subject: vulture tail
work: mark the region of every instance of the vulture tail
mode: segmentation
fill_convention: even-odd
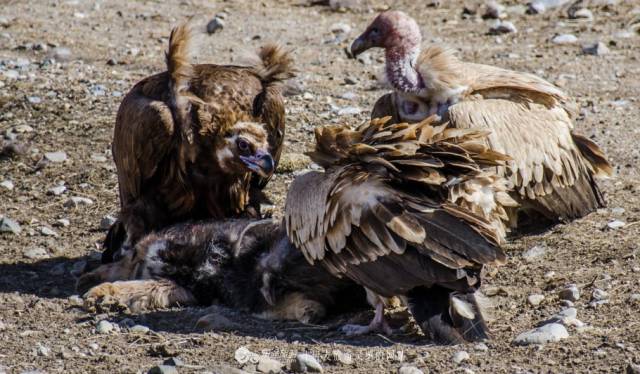
[[[190,117],[191,104],[189,98],[185,93],[188,91],[190,82],[195,72],[191,63],[191,48],[192,30],[187,24],[181,24],[173,29],[170,35],[169,48],[165,56],[169,80],[170,98],[169,105],[173,113],[174,121],[182,131],[182,134],[189,143],[193,143],[193,134]]]
[[[438,344],[448,344],[452,345],[489,339],[488,330],[480,309],[473,292],[465,293],[459,293],[436,285],[429,288],[421,287],[411,290],[408,294],[409,307],[413,316],[425,334]]]
[[[282,47],[276,44],[267,44],[261,48],[258,54],[259,61],[255,65],[255,71],[258,76],[264,85],[268,86],[272,84],[282,82],[293,77],[295,72],[293,65],[293,58],[290,52],[287,51]]]

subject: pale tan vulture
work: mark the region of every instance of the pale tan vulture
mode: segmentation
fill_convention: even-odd
[[[395,91],[383,97],[376,104],[372,114],[373,118],[391,115],[397,121],[417,122],[432,114],[438,114],[453,127],[491,130],[491,134],[486,139],[491,149],[512,157],[505,168],[499,168],[499,173],[507,178],[513,197],[517,199],[524,211],[534,211],[553,222],[564,221],[583,216],[596,209],[604,206],[604,199],[593,177],[610,176],[612,168],[601,149],[589,139],[573,132],[571,101],[559,88],[534,75],[459,60],[451,50],[435,45],[422,49],[420,29],[412,18],[400,11],[388,11],[380,14],[352,44],[351,51],[355,55],[373,47],[384,48],[386,56],[385,77]],[[510,225],[515,226],[516,220],[514,215]]]
[[[297,177],[290,186],[285,207],[285,226],[290,239],[312,264],[320,263],[335,275],[348,277],[375,294],[385,298],[397,296],[405,298],[413,315],[424,332],[440,343],[457,343],[488,338],[487,329],[474,296],[481,283],[481,272],[485,264],[502,264],[506,257],[499,245],[504,231],[499,228],[506,217],[503,205],[513,205],[502,178],[483,169],[503,164],[507,157],[491,150],[483,144],[486,131],[454,129],[433,125],[434,116],[417,124],[387,124],[389,118],[375,119],[355,130],[340,126],[316,128],[316,149],[308,155],[324,168],[324,172],[312,171]],[[374,301],[377,313],[369,326],[347,326],[345,332],[358,334],[373,331],[388,331],[384,316],[384,304]]]

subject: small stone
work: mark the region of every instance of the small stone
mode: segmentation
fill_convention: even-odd
[[[22,230],[19,224],[14,220],[7,217],[1,216],[0,217],[0,233],[8,233],[19,234]]]
[[[526,262],[531,263],[535,261],[539,258],[544,256],[546,253],[546,247],[537,245],[533,247],[524,252],[522,255],[523,258]]]
[[[178,370],[173,366],[165,365],[159,365],[152,367],[148,372],[148,374],[178,374]]]
[[[513,23],[509,21],[505,21],[497,20],[494,24],[490,29],[489,32],[492,34],[497,34],[516,33],[517,29]]]
[[[476,343],[478,344],[474,345],[474,350],[482,352],[486,352],[489,350],[488,346],[484,343],[480,342],[482,343]]]
[[[114,217],[110,215],[107,215],[103,217],[100,222],[100,229],[103,230],[109,230],[110,228],[116,221],[115,217]]]
[[[571,34],[561,34],[552,38],[551,42],[554,44],[560,44],[558,45],[567,44],[572,44],[577,42],[577,37]]]
[[[345,84],[352,85],[354,85],[358,83],[357,79],[354,78],[350,76],[348,76],[344,78],[344,80]]]
[[[42,100],[40,97],[36,96],[30,96],[26,98],[31,104],[39,104],[43,101]]]
[[[72,59],[72,54],[70,49],[65,47],[56,47],[51,51],[50,56],[53,58],[58,61],[68,61]]]
[[[34,130],[31,126],[25,124],[21,125],[15,126],[14,131],[17,133],[29,133],[34,131]]]
[[[134,57],[138,55],[140,53],[140,49],[135,47],[130,49],[127,52],[128,55],[130,55]]]
[[[351,115],[355,115],[360,114],[362,110],[360,108],[351,106],[347,106],[347,107],[340,108],[336,111],[339,116]]]
[[[150,330],[150,328],[146,326],[136,324],[128,329],[132,333],[145,334],[149,332]]]
[[[568,300],[573,302],[577,301],[580,297],[580,292],[577,286],[573,284],[572,284],[561,290],[558,295],[560,299],[564,300]]]
[[[611,208],[611,213],[614,215],[622,215],[625,211],[625,209],[621,207]]]
[[[3,74],[6,78],[11,79],[18,79],[20,75],[18,71],[16,70],[10,69],[5,71],[4,70]]]
[[[570,18],[573,19],[583,19],[588,20],[590,21],[594,19],[593,14],[589,9],[585,8],[582,8],[570,13]]]
[[[414,366],[413,366],[406,365],[399,368],[397,373],[400,374],[424,374],[423,371]]]
[[[505,7],[501,4],[495,1],[488,1],[485,5],[486,10],[482,17],[486,19],[500,19],[506,17],[505,11]]]
[[[47,357],[50,355],[51,349],[39,343],[38,342],[36,351],[38,356]]]
[[[470,359],[470,355],[465,351],[458,351],[453,355],[452,360],[455,364],[461,364],[461,363]]]
[[[353,100],[357,99],[357,95],[353,92],[349,91],[350,92],[346,92],[340,95],[339,97],[346,100]]]
[[[44,158],[49,161],[51,162],[58,163],[63,162],[67,160],[67,154],[63,151],[57,151],[55,152],[49,152],[44,154]]]
[[[339,350],[336,349],[332,351],[332,360],[336,362],[346,366],[349,366],[353,364],[353,359],[351,355],[351,354],[343,352]]]
[[[532,294],[528,296],[527,300],[530,305],[534,306],[538,306],[544,299],[545,298],[544,295],[540,294]]]
[[[105,162],[107,161],[107,157],[103,156],[105,155],[97,154],[93,154],[92,153],[91,158],[93,161],[101,162]]]
[[[8,190],[13,190],[14,188],[14,184],[12,181],[8,180],[3,180],[5,181],[0,182],[0,187],[2,187]]]
[[[634,303],[640,303],[640,293],[634,293],[629,296],[629,302]]]
[[[607,227],[612,230],[615,230],[623,227],[627,224],[623,221],[619,220],[615,219],[617,220],[613,220],[608,223],[607,222]]]
[[[309,354],[305,353],[298,353],[296,357],[291,366],[293,371],[301,373],[314,372],[322,373],[323,369],[319,362],[318,362],[316,358]]]
[[[610,52],[609,48],[603,43],[601,42],[597,42],[597,43],[585,45],[582,48],[583,53],[587,54],[588,55],[592,55],[599,56],[607,54]]]
[[[52,195],[58,196],[62,194],[67,190],[66,186],[62,185],[58,185],[50,188],[47,190],[47,194]]]
[[[96,327],[96,332],[100,334],[107,334],[111,333],[114,329],[114,327],[112,323],[108,321],[104,320],[101,320]]]
[[[35,247],[37,248],[32,248],[27,250],[23,253],[24,257],[25,257],[29,259],[41,259],[48,258],[49,254],[45,249],[40,247]]]
[[[89,348],[94,351],[99,349],[99,345],[96,343],[91,343],[90,345],[89,343]]]
[[[258,357],[258,361],[256,369],[258,372],[267,373],[280,373],[284,365],[279,361],[263,355]]]
[[[527,14],[541,14],[548,10],[558,8],[573,0],[535,0],[528,4]]]
[[[106,94],[106,87],[103,85],[97,84],[99,85],[95,85],[90,88],[90,93],[94,96],[105,96]]]
[[[217,16],[216,16],[208,23],[206,27],[207,33],[212,34],[218,31],[223,29],[225,26],[225,21],[221,18]]]
[[[57,237],[58,235],[58,233],[53,230],[52,229],[45,226],[44,226],[40,228],[40,233],[45,236],[50,236]]]
[[[592,299],[596,301],[605,300],[609,298],[609,294],[605,291],[600,289],[594,289],[594,290],[592,293]]]
[[[515,338],[514,344],[519,345],[544,344],[552,342],[556,342],[569,337],[569,335],[566,329],[562,324],[556,323],[550,323],[529,331],[522,333]]]
[[[58,227],[67,227],[70,225],[70,221],[69,220],[65,218],[63,218],[56,220],[53,224],[53,226]]]
[[[185,365],[184,361],[181,359],[177,357],[173,357],[166,359],[163,363],[163,365],[165,365],[177,367],[181,367]],[[137,325],[135,326],[139,326],[141,325]]]
[[[64,204],[65,207],[70,208],[74,208],[80,206],[84,206],[91,205],[94,203],[91,199],[83,197],[74,196],[74,197],[69,198]]]
[[[249,362],[255,362],[257,359],[259,355],[255,354],[257,353],[252,352],[247,348],[243,346],[240,346],[234,353],[234,358],[237,362],[241,364],[245,364]]]

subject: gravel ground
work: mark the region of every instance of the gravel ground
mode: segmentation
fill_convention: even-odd
[[[486,8],[473,1],[445,1],[434,7],[431,1],[399,1],[331,0],[329,5],[306,6],[305,0],[222,1],[28,0],[0,0],[0,139],[23,141],[30,147],[25,156],[0,160],[0,215],[4,217],[0,234],[0,372],[144,372],[176,355],[179,372],[234,373],[282,369],[289,373],[303,364],[311,371],[317,365],[301,353],[310,353],[327,373],[383,373],[454,372],[626,372],[640,373],[640,224],[638,163],[640,88],[640,36],[632,23],[640,15],[640,1],[582,1],[589,11],[561,7],[533,15],[525,14],[526,6],[512,1],[493,11],[506,18],[501,22],[482,18]],[[385,92],[375,80],[383,63],[380,51],[374,51],[357,60],[349,60],[343,50],[377,12],[390,6],[405,10],[419,21],[427,40],[443,42],[457,48],[464,59],[535,73],[561,86],[575,97],[581,109],[575,128],[601,145],[617,168],[615,177],[601,183],[610,207],[540,235],[520,238],[508,246],[510,262],[489,277],[483,290],[490,306],[493,339],[485,344],[450,347],[431,346],[413,331],[392,336],[342,337],[335,329],[353,315],[318,326],[267,322],[223,308],[212,309],[221,317],[217,331],[202,332],[194,326],[198,318],[211,310],[201,308],[173,309],[138,315],[85,313],[74,293],[74,274],[94,255],[105,233],[100,221],[117,212],[117,180],[109,149],[115,115],[122,95],[142,77],[163,70],[163,53],[171,26],[192,17],[202,28],[217,15],[224,27],[200,38],[198,62],[237,62],[266,41],[279,41],[293,50],[299,71],[298,94],[287,98],[288,121],[285,163],[268,188],[279,209],[294,171],[305,167],[306,159],[300,154],[311,146],[314,126],[331,123],[362,123],[376,98]],[[551,331],[563,341],[521,346],[513,343],[532,336],[519,336],[564,310]],[[172,367],[157,367],[157,372],[171,373]],[[583,45],[599,43],[596,47],[583,51]],[[568,13],[587,18],[570,19]]]

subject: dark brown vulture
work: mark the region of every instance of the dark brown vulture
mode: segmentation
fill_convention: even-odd
[[[84,295],[86,307],[127,306],[132,312],[192,304],[209,305],[216,303],[257,314],[265,319],[295,320],[306,323],[316,321],[330,313],[351,307],[364,308],[366,304],[362,288],[348,279],[338,279],[323,268],[309,265],[304,257],[289,241],[280,224],[270,220],[228,219],[173,225],[144,237],[117,262],[102,265],[80,277],[77,284],[78,291]]]
[[[340,126],[317,128],[316,133],[316,149],[310,155],[315,162],[325,168],[325,172],[310,172],[297,177],[290,187],[285,206],[285,224],[289,238],[311,264],[320,263],[335,275],[349,278],[381,297],[403,296],[407,298],[410,310],[423,331],[438,342],[453,343],[487,338],[487,329],[473,294],[481,284],[481,272],[484,264],[502,264],[506,257],[499,245],[503,238],[504,207],[515,204],[505,191],[504,180],[483,169],[503,164],[508,158],[482,145],[487,132],[433,126],[434,117],[424,121],[414,124],[387,124],[388,119],[375,119],[355,131]],[[349,329],[347,333],[365,333],[372,330],[385,330],[383,302],[376,303],[376,315],[370,326],[357,330]]]
[[[268,44],[259,51],[259,61],[253,66],[241,66],[202,64],[191,64],[189,55],[191,31],[185,24],[172,30],[166,57],[167,71],[146,78],[135,85],[122,101],[117,115],[112,149],[118,175],[121,210],[118,221],[112,226],[105,242],[104,263],[118,256],[123,243],[129,249],[145,234],[171,224],[192,219],[218,219],[243,215],[255,216],[259,191],[267,182],[278,164],[285,130],[285,110],[281,90],[283,81],[292,77],[292,57],[278,46]]]
[[[610,175],[613,169],[597,145],[588,139],[573,132],[571,100],[558,88],[537,76],[486,65],[465,62],[458,59],[452,51],[437,45],[421,48],[422,37],[418,25],[411,17],[400,11],[388,11],[380,14],[352,44],[351,51],[355,55],[373,47],[385,48],[386,64],[385,77],[394,90],[393,94],[385,96],[377,102],[372,114],[373,118],[391,115],[398,121],[416,122],[437,113],[453,127],[491,130],[485,142],[494,150],[512,157],[506,166],[499,168],[499,173],[507,179],[513,196],[524,210],[532,210],[554,222],[581,217],[596,209],[604,206],[604,199],[593,177]]]

